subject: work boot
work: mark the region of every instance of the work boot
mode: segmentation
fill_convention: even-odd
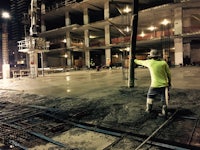
[[[152,104],[147,104],[145,112],[150,113],[152,110]]]
[[[168,106],[164,105],[163,104],[161,113],[159,113],[159,116],[162,117],[167,117],[167,107]]]

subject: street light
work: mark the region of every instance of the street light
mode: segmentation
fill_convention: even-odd
[[[2,67],[2,71],[3,79],[7,79],[10,78],[10,68],[9,59],[8,44],[8,34],[7,29],[8,31],[7,26],[7,19],[11,18],[10,17],[10,14],[7,12],[2,12],[2,17],[4,20],[2,24],[2,58],[3,62]]]
[[[2,12],[2,18],[7,19],[11,18],[10,17],[10,14],[7,12]]]

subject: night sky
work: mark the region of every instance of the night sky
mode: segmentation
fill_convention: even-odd
[[[0,0],[0,9],[8,9],[9,7],[9,0]]]

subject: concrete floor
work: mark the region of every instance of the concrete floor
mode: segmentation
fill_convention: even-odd
[[[0,80],[1,89],[8,91],[13,91],[51,97],[61,98],[64,97],[77,97],[90,99],[102,97],[111,95],[112,92],[118,91],[120,87],[128,86],[126,78],[127,78],[127,70],[115,69],[111,70],[102,70],[97,72],[96,70],[84,71],[77,71],[60,73],[52,74],[47,74],[43,77],[39,77],[34,79],[28,77],[3,80]],[[75,128],[54,138],[54,140],[59,141],[62,143],[66,143],[71,145],[75,145],[76,148],[79,143],[83,147],[87,149],[102,149],[116,140],[116,138],[111,136],[101,134],[89,131],[79,131],[83,129]],[[171,68],[172,78],[172,88],[181,89],[200,89],[200,67],[178,67],[176,68]],[[137,68],[135,71],[135,87],[148,87],[150,83],[150,79],[149,72],[146,68]],[[35,149],[48,149],[48,147],[54,146],[50,143],[47,145],[40,146]],[[76,143],[73,142],[76,141]],[[82,144],[85,143],[85,145]],[[104,143],[104,145],[101,144]]]
[[[28,77],[0,80],[1,89],[6,89],[11,90],[22,91],[26,93],[30,93],[40,95],[58,97],[68,97],[75,96],[87,98],[98,97],[104,96],[111,93],[111,92],[116,90],[120,87],[124,86],[128,86],[128,81],[126,80],[127,76],[127,70],[117,69],[111,70],[102,70],[97,72],[96,70],[84,71],[78,71],[59,73],[51,74],[47,74],[43,77],[38,77],[34,79]],[[178,67],[176,68],[171,68],[172,80],[172,88],[183,89],[200,89],[200,67]],[[144,87],[142,86],[148,87],[150,83],[149,73],[148,69],[142,68],[136,68],[135,71],[135,86],[138,87]]]

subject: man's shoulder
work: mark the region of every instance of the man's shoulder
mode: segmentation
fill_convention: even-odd
[[[167,63],[165,60],[161,59],[153,59],[153,61],[160,63]]]

